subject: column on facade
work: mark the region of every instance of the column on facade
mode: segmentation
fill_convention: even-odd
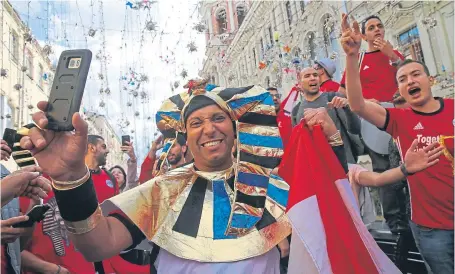
[[[446,71],[453,71],[453,48],[450,48],[450,42],[447,40],[450,39],[446,28],[446,24],[445,19],[441,14],[439,9],[434,15],[438,23],[435,29],[435,36],[439,38],[435,41],[437,43],[440,50],[441,55],[449,58],[441,58],[441,62],[444,66]],[[449,34],[453,35],[453,31]]]
[[[236,29],[235,23],[234,16],[236,12],[236,8],[233,1],[226,1],[227,3],[227,8],[229,12],[230,13],[226,16],[229,16],[229,18],[230,32],[234,32]],[[240,26],[237,27],[240,28]]]
[[[430,36],[427,29],[423,24],[422,22],[423,18],[423,14],[421,10],[417,10],[414,14],[417,19],[416,21],[418,30],[419,31],[420,41],[422,47],[422,51],[425,59],[425,63],[429,70],[432,75],[436,75],[438,71],[436,62],[436,57],[434,53],[434,49],[433,49]]]

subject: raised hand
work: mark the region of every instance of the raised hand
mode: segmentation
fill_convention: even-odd
[[[375,48],[379,50],[384,54],[389,57],[392,57],[393,53],[394,55],[393,48],[393,47],[389,41],[384,40],[381,38],[376,38],[373,42]]]
[[[332,100],[332,101],[328,103],[328,107],[335,108],[342,108],[347,106],[348,105],[348,101],[347,98],[346,98],[335,96]]]
[[[72,123],[76,131],[68,132],[56,132],[46,129],[48,121],[44,112],[48,102],[39,102],[37,106],[41,111],[33,114],[32,118],[38,127],[32,128],[27,136],[23,137],[20,142],[21,148],[30,150],[38,162],[44,173],[48,174],[52,178],[59,181],[70,181],[77,180],[83,177],[87,172],[84,159],[87,148],[87,139],[88,125],[81,117],[79,113],[75,113],[72,118]]]
[[[348,56],[357,55],[359,52],[362,40],[362,36],[358,22],[354,20],[352,27],[352,29],[348,21],[348,15],[343,13],[342,16],[342,20],[341,29],[342,33],[341,38],[341,44],[345,52]]]
[[[126,142],[127,145],[126,146],[122,146],[120,147],[122,151],[123,151],[131,158],[129,159],[135,160],[136,158],[136,157],[134,149],[133,144],[132,142]]]
[[[404,160],[404,162],[406,169],[409,173],[415,173],[423,170],[434,165],[439,162],[439,158],[443,152],[443,147],[438,145],[440,143],[433,143],[426,147],[422,150],[417,150],[417,146],[418,142],[416,138],[413,142],[411,146],[406,153]]]

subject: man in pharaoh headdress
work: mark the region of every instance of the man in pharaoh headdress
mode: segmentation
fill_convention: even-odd
[[[170,171],[103,203],[104,217],[97,200],[89,170],[84,164],[83,157],[87,139],[87,125],[77,113],[73,117],[74,133],[60,133],[34,128],[27,137],[22,138],[21,145],[26,149],[32,150],[44,171],[50,175],[60,211],[73,242],[88,261],[99,261],[135,247],[146,239],[161,247],[156,264],[158,273],[279,273],[279,253],[275,246],[290,234],[290,225],[285,213],[289,186],[279,178],[269,174],[279,163],[283,152],[276,121],[273,99],[265,89],[255,86],[243,88],[214,88],[197,81],[188,87],[188,93],[176,95],[164,102],[157,119],[159,129],[186,133],[188,147],[194,157],[194,163]],[[44,113],[35,113],[34,118],[40,128],[46,128],[47,121]],[[232,151],[235,138],[238,152],[237,158],[233,161]],[[47,103],[39,103],[39,109],[45,109]],[[317,121],[322,117],[315,113]],[[55,133],[60,138],[52,138]],[[62,151],[57,156],[54,151]],[[343,150],[339,155],[344,156]]]

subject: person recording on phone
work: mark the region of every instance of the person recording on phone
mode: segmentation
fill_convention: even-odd
[[[121,150],[126,153],[129,157],[127,164],[127,173],[121,166],[117,165],[110,168],[109,170],[115,178],[117,182],[119,193],[126,191],[135,187],[138,185],[137,174],[137,159],[135,154],[134,147],[132,142],[125,141],[125,143],[121,146]]]
[[[29,216],[20,214],[19,196],[24,196],[32,198],[39,202],[39,198],[46,197],[51,190],[50,182],[46,179],[40,176],[41,169],[37,167],[28,167],[12,174],[0,163],[1,193],[1,201],[2,201],[0,226],[1,234],[1,266],[0,273],[21,273],[21,248],[24,247],[34,227],[14,227],[29,220]],[[1,140],[1,160],[5,161],[9,159],[11,154],[11,149],[4,140]]]

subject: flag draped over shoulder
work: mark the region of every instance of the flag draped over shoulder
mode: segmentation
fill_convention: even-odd
[[[363,223],[360,216],[357,204],[345,174],[336,156],[327,141],[320,127],[316,127],[311,131],[302,123],[295,127],[289,141],[293,146],[285,150],[280,169],[280,174],[290,185],[289,199],[287,207],[288,216],[292,224],[292,235],[288,273],[323,274],[338,274],[357,273],[364,274],[385,273],[390,274],[401,273],[398,269],[380,249]]]
[[[292,132],[292,126],[291,115],[294,104],[298,97],[298,91],[295,85],[291,90],[286,98],[282,102],[280,106],[280,110],[277,116],[278,127],[280,132],[280,135],[282,139],[284,147],[286,147]]]

